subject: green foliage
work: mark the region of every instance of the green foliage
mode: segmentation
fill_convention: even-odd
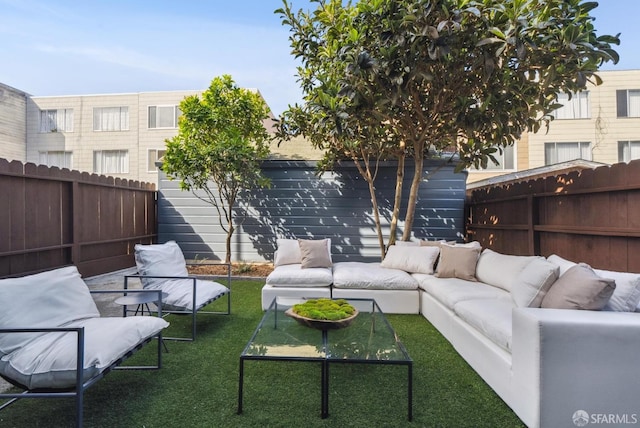
[[[422,160],[431,153],[454,150],[459,156],[458,171],[470,166],[483,167],[495,160],[495,152],[515,142],[526,131],[536,131],[551,118],[550,113],[558,107],[557,93],[579,91],[589,80],[598,85],[597,67],[608,61],[618,62],[618,55],[612,47],[620,42],[617,36],[597,36],[590,13],[598,4],[575,0],[360,0],[355,3],[338,0],[313,0],[317,7],[313,12],[293,11],[285,0],[284,7],[277,10],[284,25],[289,27],[292,52],[302,62],[298,70],[305,104],[292,106],[283,116],[279,136],[302,134],[327,153],[321,167],[329,168],[338,160],[349,159],[369,165],[369,160],[414,158],[416,167],[408,200],[403,239],[409,239],[422,174]],[[371,174],[369,168],[361,168],[362,174]],[[396,191],[403,192],[399,182]]]
[[[321,298],[319,299],[310,299],[301,304],[297,304],[292,307],[293,312],[299,315],[310,319],[335,321],[347,318],[354,314],[355,308],[343,299],[332,300],[330,299]]]
[[[178,135],[168,141],[162,169],[171,179],[179,179],[181,188],[185,190],[193,191],[195,195],[214,206],[218,212],[221,226],[227,233],[227,252],[225,261],[230,263],[230,239],[234,231],[233,211],[242,190],[269,186],[269,180],[262,175],[261,161],[268,156],[270,137],[262,122],[269,117],[269,110],[259,93],[237,87],[229,75],[214,78],[210,86],[200,97],[196,95],[186,97],[180,104],[181,113]],[[203,191],[205,196],[201,196],[197,191]]]

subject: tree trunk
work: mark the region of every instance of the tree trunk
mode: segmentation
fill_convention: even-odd
[[[415,208],[417,201],[420,184],[422,179],[424,160],[422,150],[415,149],[415,165],[414,174],[412,180],[405,219],[405,224],[402,239],[406,241],[410,239],[415,215]]]
[[[396,176],[396,181],[394,201],[394,205],[392,213],[389,236],[388,247],[394,244],[396,240],[397,227],[398,219],[402,201],[402,192],[404,176],[405,156],[403,153],[398,159],[397,171]]]
[[[234,227],[232,221],[230,221],[228,226],[226,240],[226,248],[225,263],[231,263],[231,242],[234,231]]]
[[[385,251],[384,239],[381,226],[379,211],[376,194],[375,193],[374,177],[371,173],[369,162],[368,160],[361,161],[365,164],[365,168],[363,168],[358,159],[353,159],[354,163],[363,178],[367,181],[369,189],[376,228],[377,235],[381,252],[381,260],[383,260],[386,252]]]

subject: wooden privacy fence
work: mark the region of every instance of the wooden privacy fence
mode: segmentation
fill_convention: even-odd
[[[627,164],[623,163],[543,178],[531,181],[480,188],[467,192],[467,232],[469,239],[477,240],[484,246],[506,254],[547,256],[554,253],[571,260],[585,262],[596,268],[620,271],[640,272],[640,161],[634,161]]]
[[[156,196],[155,185],[72,171],[7,161],[0,158],[0,277],[12,276],[36,272],[74,263],[85,277],[133,266],[133,244],[138,243],[151,243],[156,235]]]

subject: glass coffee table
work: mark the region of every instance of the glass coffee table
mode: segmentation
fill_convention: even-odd
[[[350,326],[334,330],[321,330],[302,325],[283,313],[293,305],[305,301],[301,299],[276,298],[267,310],[240,357],[238,401],[238,414],[242,413],[243,407],[244,365],[247,360],[294,361],[318,362],[321,366],[321,417],[326,418],[329,414],[329,369],[331,364],[381,364],[402,365],[407,367],[408,421],[412,421],[412,360],[390,324],[374,300],[370,299],[345,299],[360,312]]]

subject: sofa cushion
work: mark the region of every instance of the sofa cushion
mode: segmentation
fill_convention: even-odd
[[[440,251],[439,247],[419,246],[400,246],[394,245],[390,246],[385,257],[380,265],[385,268],[402,270],[411,273],[415,273],[434,274],[434,265]]]
[[[364,289],[398,289],[402,290],[418,288],[418,283],[410,274],[401,270],[381,267],[379,263],[355,262],[339,262],[334,264],[333,269],[333,284],[334,288]]]
[[[457,278],[439,278],[432,275],[418,274],[411,275],[418,281],[420,288],[429,294],[449,309],[453,310],[455,304],[462,301],[476,299],[494,299],[511,300],[510,293],[496,287],[479,282],[473,282],[464,280]]]
[[[567,309],[602,310],[609,300],[615,289],[615,281],[612,279],[603,278],[597,275],[588,265],[581,263],[568,269],[551,287],[542,301],[541,307],[546,308]]]
[[[576,265],[577,263],[563,258],[555,254],[553,254],[549,256],[548,255],[547,260],[556,265],[560,268],[559,275],[561,276],[570,268]]]
[[[87,286],[74,265],[27,276],[0,280],[0,328],[46,328],[63,326],[73,321],[101,316]],[[22,347],[37,336],[47,333],[27,333],[23,334],[12,333],[10,334],[0,334],[0,354],[8,354]]]
[[[499,287],[510,292],[513,283],[515,283],[519,274],[527,264],[539,257],[533,256],[523,256],[507,255],[496,252],[490,249],[485,249],[481,254],[477,263],[475,275],[478,281]]]
[[[602,277],[614,279],[616,283],[616,287],[609,301],[605,306],[604,310],[619,311],[635,311],[640,304],[640,274],[636,273],[631,273],[594,269],[597,274]],[[557,255],[553,254],[546,259],[560,267],[560,275],[564,274],[569,268],[578,264],[563,258]]]
[[[478,259],[481,249],[479,246],[470,246],[441,244],[440,249],[440,257],[438,262],[436,276],[442,278],[458,278],[470,281],[476,281],[475,272]]]
[[[77,353],[77,334],[71,332],[67,333],[47,333],[34,338],[26,345],[0,359],[0,373],[9,378],[30,389],[41,388],[66,388],[75,386]],[[148,338],[153,336],[169,325],[164,319],[157,317],[111,317],[86,319],[69,323],[64,327],[85,327],[84,365],[84,380],[87,380],[101,372]]]
[[[331,267],[332,263],[330,252],[330,239],[324,239],[320,240],[298,240],[301,257],[301,269],[314,268],[326,268]]]
[[[512,311],[514,306],[512,302],[505,299],[482,299],[480,300],[467,300],[457,303],[454,307],[454,312],[463,320],[478,330],[487,338],[500,347],[510,352],[512,340]]]
[[[543,258],[533,258],[524,268],[515,279],[511,288],[511,297],[516,306],[523,307],[540,307],[542,301],[548,291],[559,275],[559,267],[548,261]]]
[[[613,294],[605,306],[604,310],[619,311],[626,311],[631,312],[635,311],[640,302],[640,274],[610,271],[606,270],[594,269],[595,273],[602,277],[614,279],[616,286]]]
[[[266,277],[266,284],[276,287],[327,287],[332,284],[333,280],[332,272],[332,268],[310,268],[302,269],[301,264],[289,264],[278,266]]]

